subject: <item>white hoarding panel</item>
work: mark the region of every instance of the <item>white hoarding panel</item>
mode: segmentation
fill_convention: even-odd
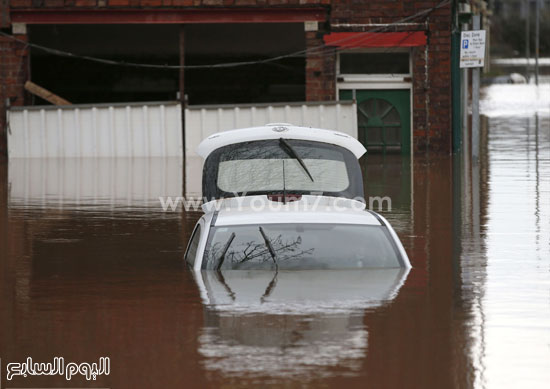
[[[8,158],[119,157],[183,157],[183,146],[181,105],[177,103],[133,103],[131,104],[115,104],[83,105],[56,107],[49,106],[39,107],[19,107],[10,109],[8,115],[9,126],[8,135]]]

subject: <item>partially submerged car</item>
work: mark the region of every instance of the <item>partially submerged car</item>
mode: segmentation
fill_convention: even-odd
[[[203,196],[210,200],[203,205],[204,214],[198,221],[187,248],[185,259],[194,270],[252,270],[410,268],[410,262],[396,234],[388,222],[378,214],[365,210],[362,175],[358,160],[367,150],[355,139],[339,132],[280,124],[216,133],[199,144],[198,153],[206,159],[203,171]]]
[[[358,160],[366,151],[363,145],[351,136],[337,131],[295,126],[284,123],[274,123],[259,127],[248,128],[216,133],[203,140],[198,147],[198,154],[205,159],[203,170],[202,185],[203,196],[208,200],[247,195],[272,194],[278,193],[309,194],[353,198],[364,197],[362,175]]]
[[[410,262],[400,241],[390,224],[381,216],[374,212],[365,210],[365,204],[355,200],[322,196],[300,195],[282,202],[280,196],[259,195],[215,200],[203,205],[204,214],[197,223],[185,253],[185,259],[191,268],[198,270],[252,270],[333,269],[398,268],[410,268]]]

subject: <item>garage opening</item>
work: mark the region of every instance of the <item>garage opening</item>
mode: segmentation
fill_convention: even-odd
[[[89,61],[78,56],[98,57],[119,62],[165,65],[180,65],[180,25],[35,25],[30,27],[30,39],[32,43],[75,54],[78,57],[65,57],[35,49],[31,49],[31,78],[33,82],[48,89],[75,104],[94,103],[160,101],[169,101],[178,99],[180,71],[176,69],[155,69],[143,67],[118,66]],[[302,23],[268,23],[264,24],[194,24],[185,26],[185,65],[205,67],[184,70],[184,91],[188,104],[228,104],[297,101],[305,101],[305,58],[301,56],[286,56],[305,49],[305,38]],[[247,66],[211,67],[216,64],[249,62]],[[33,97],[33,104],[39,105],[48,103],[37,97]],[[272,62],[261,62],[279,55],[284,57]]]
[[[58,56],[35,49],[31,49],[31,77],[32,81],[59,95],[73,103],[94,103],[160,101],[175,100],[179,89],[179,74],[177,70],[157,69],[108,65],[77,58]],[[30,42],[83,56],[88,56],[123,62],[179,65],[179,27],[175,25],[39,25],[30,27]],[[49,104],[35,96],[34,104]]]

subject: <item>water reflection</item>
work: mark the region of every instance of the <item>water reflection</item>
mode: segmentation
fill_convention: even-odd
[[[408,269],[380,269],[352,271],[226,271],[222,272],[206,271],[195,273],[195,279],[200,290],[205,312],[205,325],[199,338],[199,352],[206,358],[203,363],[206,369],[227,375],[261,375],[275,377],[301,377],[331,375],[325,368],[332,366],[348,371],[358,371],[361,367],[361,360],[367,352],[368,335],[362,319],[365,310],[372,310],[388,303],[396,296],[408,273]]]
[[[390,222],[395,229],[401,231],[403,236],[412,234],[410,229],[413,224],[414,209],[413,206],[414,200],[413,195],[414,191],[412,179],[412,164],[410,158],[404,157],[399,154],[367,154],[361,158],[360,162],[364,180],[364,190],[366,199],[387,197],[391,199],[391,211],[384,207],[372,208],[373,211],[384,213],[384,215]]]
[[[183,196],[183,163],[181,158],[173,157],[171,158],[17,158],[10,160],[8,172],[9,180],[9,207],[37,207],[45,208],[68,207],[96,207],[100,206],[121,207],[160,207],[159,196]]]
[[[469,310],[471,319],[467,322],[471,344],[469,351],[475,372],[474,381],[476,386],[500,387],[519,384],[542,388],[550,379],[550,372],[546,367],[550,358],[548,334],[550,330],[550,237],[550,130],[549,116],[536,114],[529,117],[489,118],[486,124],[487,137],[485,158],[478,167],[474,166],[470,181],[465,183],[465,188],[470,188],[469,195],[465,196],[461,263],[463,284],[462,293],[465,308]]]

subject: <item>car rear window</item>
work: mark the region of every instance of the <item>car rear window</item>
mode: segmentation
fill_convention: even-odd
[[[202,266],[203,269],[297,269],[346,269],[369,268],[396,268],[404,265],[400,255],[386,227],[373,225],[325,224],[292,224],[241,225],[237,226],[218,226],[211,229],[204,255]]]
[[[362,178],[359,163],[350,151],[340,146],[318,142],[287,139],[282,143],[280,139],[273,139],[247,142],[229,145],[214,151],[206,160],[203,172],[203,195],[210,199],[215,199],[245,194],[251,195],[281,193],[285,191],[300,194],[320,194],[353,198],[363,196]],[[287,148],[284,143],[290,145],[292,152]],[[293,150],[300,159],[292,155]]]
[[[287,191],[344,191],[349,187],[349,180],[344,159],[339,160],[309,159],[304,157],[303,161],[315,179],[311,182],[297,160],[285,159],[253,159],[233,160],[220,162],[217,185],[224,192],[240,192],[244,190],[250,192],[269,191],[267,192],[280,191],[284,186]]]

